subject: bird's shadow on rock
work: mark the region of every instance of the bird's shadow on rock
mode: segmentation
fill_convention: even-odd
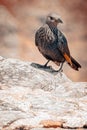
[[[62,74],[60,70],[59,72],[53,69],[52,66],[48,66],[46,67],[43,65],[42,65],[35,63],[31,63],[30,65],[35,68],[38,69],[48,72],[54,75],[58,75],[56,74],[61,73]]]

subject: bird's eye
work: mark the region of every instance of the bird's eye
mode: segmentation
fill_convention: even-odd
[[[53,20],[53,17],[50,17],[51,20]]]

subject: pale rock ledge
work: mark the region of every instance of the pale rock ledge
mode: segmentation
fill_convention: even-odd
[[[61,130],[65,128],[68,129],[83,128],[87,128],[87,83],[85,82],[73,82],[67,78],[65,74],[63,73],[54,74],[32,67],[30,62],[26,62],[16,59],[10,59],[12,58],[5,59],[2,57],[0,57],[0,130],[48,130],[46,129],[53,130]]]

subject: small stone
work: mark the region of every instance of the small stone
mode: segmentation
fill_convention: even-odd
[[[60,129],[63,125],[63,122],[56,121],[50,120],[44,120],[39,123],[45,128],[55,128],[60,127]]]

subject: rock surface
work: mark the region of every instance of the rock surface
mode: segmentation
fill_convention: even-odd
[[[0,130],[31,130],[29,129],[36,130],[61,130],[64,128],[68,129],[83,128],[87,128],[87,83],[85,82],[73,82],[67,78],[65,74],[61,73],[55,74],[49,73],[43,70],[37,69],[31,66],[31,63],[9,58],[10,59],[5,59],[2,57],[0,57]]]

